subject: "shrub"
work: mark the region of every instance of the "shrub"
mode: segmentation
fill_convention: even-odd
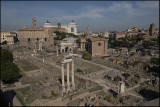
[[[56,97],[58,95],[54,93],[54,90],[52,90],[51,93],[52,96]]]
[[[78,72],[82,72],[82,70],[78,68],[77,71]]]
[[[132,56],[136,54],[134,53],[133,51],[130,55]]]
[[[157,65],[159,65],[159,58],[151,58],[150,61],[150,63]]]
[[[141,55],[144,56],[146,55],[144,51],[142,51]]]
[[[87,52],[85,52],[82,57],[83,59],[87,60],[91,60],[92,59],[91,55]]]
[[[108,101],[109,103],[111,100],[111,95],[109,95],[105,97],[104,100]]]

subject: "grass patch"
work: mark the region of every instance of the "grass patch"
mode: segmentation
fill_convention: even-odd
[[[95,87],[94,87],[90,89],[88,89],[89,93],[99,90],[103,89],[102,88],[101,86],[97,86]]]
[[[105,97],[104,100],[108,101],[109,103],[111,100],[111,95],[109,95]]]
[[[23,70],[27,72],[30,71],[36,70],[40,68],[30,63],[26,60],[18,60],[20,61],[16,61],[16,62]]]
[[[16,90],[15,89],[16,95],[16,96],[20,102],[23,106],[28,106],[29,105],[36,99],[33,95],[32,93],[31,95],[30,88],[31,87],[27,87],[25,88],[20,89]]]
[[[59,95],[55,93],[53,89],[51,92],[51,94],[52,96],[57,97]]]

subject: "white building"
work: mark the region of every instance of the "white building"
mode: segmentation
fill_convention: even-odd
[[[68,32],[68,33],[72,33],[76,35],[77,35],[77,25],[73,19],[72,22],[68,23],[70,24],[64,25],[60,25],[61,28],[65,28]],[[44,27],[58,27],[60,26],[56,25],[51,24],[48,20],[44,25]]]
[[[109,33],[107,29],[105,29],[103,37],[109,37]]]
[[[11,34],[10,33],[9,31],[1,31],[1,40],[0,40],[2,44],[3,41],[7,41],[7,36]]]

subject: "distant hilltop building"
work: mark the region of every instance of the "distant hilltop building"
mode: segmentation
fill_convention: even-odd
[[[149,33],[150,36],[154,36],[155,30],[155,26],[152,22],[152,24],[150,24]]]
[[[129,27],[127,31],[130,32],[138,32],[139,30],[139,28],[137,27],[132,27],[134,28]]]
[[[126,37],[126,33],[124,32],[117,32],[115,35],[116,40],[120,39],[118,38]]]
[[[67,30],[68,33],[72,33],[76,35],[77,35],[77,25],[73,19],[72,22],[68,23],[70,24],[65,25],[61,25],[61,23],[59,23],[56,25],[51,24],[49,21],[46,22],[43,27],[50,28],[56,28],[54,27],[65,28],[63,29]]]
[[[107,29],[107,27],[104,32],[103,38],[104,37],[109,37],[109,33]]]
[[[92,32],[91,32],[89,27],[87,27],[87,31],[85,33],[86,38],[90,38],[92,36]]]

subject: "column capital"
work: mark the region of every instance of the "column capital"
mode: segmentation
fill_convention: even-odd
[[[62,61],[61,64],[63,64],[63,65],[67,62]]]

